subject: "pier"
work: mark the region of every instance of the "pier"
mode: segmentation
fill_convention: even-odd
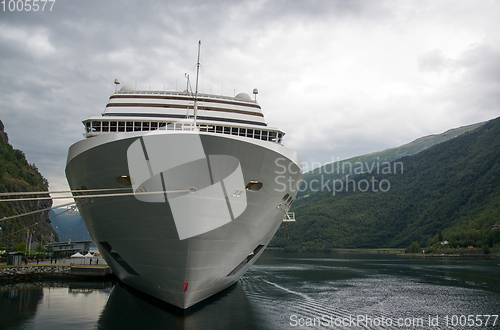
[[[99,258],[99,263],[96,265],[97,258],[93,258],[94,264],[91,265],[89,260],[61,259],[51,263],[48,259],[40,262],[33,261],[19,265],[7,265],[4,263],[0,263],[0,282],[6,282],[45,279],[65,279],[88,278],[104,278],[112,276],[112,272],[110,268],[103,259]]]

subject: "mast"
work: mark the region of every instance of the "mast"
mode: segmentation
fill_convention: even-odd
[[[199,76],[200,60],[201,41],[202,40],[199,40],[198,49],[197,69],[196,81],[196,85],[194,103],[194,128],[196,128],[197,112],[197,105],[198,87]]]

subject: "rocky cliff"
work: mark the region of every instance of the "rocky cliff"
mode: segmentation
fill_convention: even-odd
[[[32,247],[41,243],[45,244],[49,241],[54,239],[55,234],[50,225],[49,210],[11,219],[1,220],[5,217],[21,214],[43,209],[50,208],[52,204],[52,200],[48,200],[6,202],[0,201],[0,227],[2,228],[1,239],[1,245],[9,250],[13,250],[16,246],[22,242],[28,243],[29,238],[28,231],[32,236]],[[4,124],[0,120],[0,193],[25,192],[39,192],[48,191],[48,182],[39,172],[35,165],[28,163],[23,152],[12,147],[8,141],[8,136],[4,129]],[[0,199],[27,197],[47,197],[50,195],[42,194],[31,196],[1,196]]]

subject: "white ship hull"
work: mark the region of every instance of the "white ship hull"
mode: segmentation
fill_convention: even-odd
[[[183,309],[187,308],[224,289],[236,282],[260,256],[282,222],[291,200],[296,196],[296,182],[302,179],[299,155],[277,143],[230,135],[184,131],[157,131],[153,134],[156,144],[142,144],[147,150],[145,164],[152,164],[152,155],[156,153],[166,155],[162,162],[176,164],[176,154],[191,160],[198,157],[192,138],[198,137],[209,164],[211,155],[229,157],[238,161],[237,168],[245,184],[256,180],[264,185],[257,191],[246,190],[239,195],[229,181],[215,179],[218,169],[209,167],[210,177],[214,184],[209,187],[201,174],[204,167],[195,162],[163,172],[160,187],[170,190],[191,188],[191,192],[172,194],[167,193],[148,197],[137,195],[106,197],[90,197],[77,200],[80,213],[90,234],[110,267],[122,282],[148,294]],[[132,176],[132,186],[123,192],[129,193],[141,190],[136,188],[142,182],[135,182],[131,170],[132,164],[142,164],[140,160],[131,161],[131,145],[144,137],[145,132],[130,132],[96,136],[76,143],[70,148],[66,170],[68,181],[72,190],[123,188],[116,179],[122,176]],[[210,189],[214,189],[216,181],[222,181],[224,194],[221,198],[205,193]],[[152,179],[143,184],[150,192],[154,182],[154,166],[150,165]],[[166,168],[172,168],[171,164],[164,164]],[[182,200],[191,198],[188,203]]]

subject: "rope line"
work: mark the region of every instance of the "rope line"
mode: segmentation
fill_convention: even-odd
[[[110,188],[108,189],[99,189],[81,190],[77,190],[57,191],[52,191],[32,192],[14,192],[0,193],[0,196],[8,196],[27,195],[37,195],[42,194],[63,193],[83,192],[82,191],[88,192],[103,191],[107,191],[126,190],[131,188]]]
[[[19,217],[32,214],[41,212],[49,210],[66,206],[73,205],[75,204],[75,202],[72,202],[64,204],[57,206],[55,206],[39,210],[29,212],[8,217],[3,217],[5,218],[0,219],[0,221],[3,221]]]
[[[287,242],[290,240],[290,237],[287,226],[287,222],[285,222],[285,230],[284,237],[284,241]],[[287,236],[288,234],[288,238]]]
[[[86,198],[109,197],[117,197],[130,196],[141,195],[160,194],[177,193],[190,192],[189,188],[182,190],[165,191],[143,192],[122,193],[114,194],[108,194],[86,195],[60,196],[52,197],[42,197],[30,198],[8,199],[0,199],[0,202],[6,202],[27,201],[43,200],[56,199],[67,199],[74,198],[72,199]],[[86,190],[78,190],[79,193],[88,191]]]
[[[57,216],[63,213],[65,213],[69,211],[69,209],[63,211],[52,216],[48,218],[44,219],[39,222],[37,222],[29,226],[26,226],[22,228],[22,229],[4,236],[2,236],[2,238],[6,238],[13,235],[23,231],[29,228],[33,227],[37,225],[41,222],[49,220],[52,218]],[[3,220],[5,220],[4,218]]]

